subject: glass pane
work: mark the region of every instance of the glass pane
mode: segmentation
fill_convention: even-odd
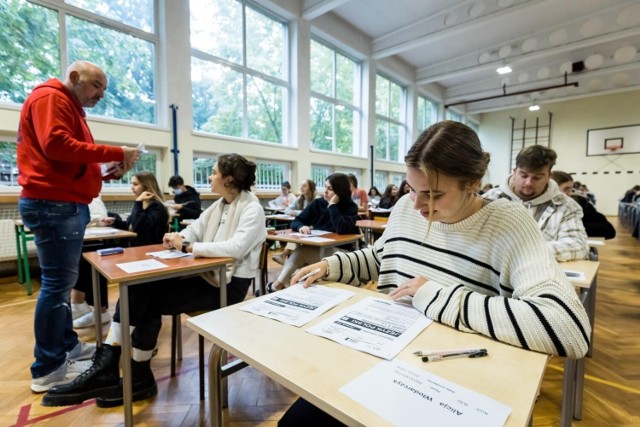
[[[237,0],[190,0],[190,34],[191,46],[196,49],[238,64],[243,64],[242,49],[243,44],[242,23],[242,5]]]
[[[242,119],[243,115],[242,98],[242,75],[228,68],[192,57],[191,75],[192,83],[193,119],[193,129],[213,133],[242,137]]]
[[[130,184],[131,176],[135,173],[142,171],[148,171],[154,174],[160,184],[160,177],[158,177],[156,169],[157,162],[156,153],[146,153],[141,155],[139,159],[131,170],[126,173],[123,177],[118,180],[112,180],[108,182],[103,182],[103,188],[129,188]]]
[[[387,172],[377,171],[375,172],[374,181],[374,185],[382,195],[387,185]]]
[[[359,105],[359,101],[354,98],[355,94],[355,84],[359,81],[358,64],[346,57],[338,53],[336,56],[336,98],[344,102],[356,105]]]
[[[114,20],[150,33],[154,33],[154,0],[139,0],[133,1],[111,0],[64,0],[69,4],[86,10],[91,12]]]
[[[427,102],[425,98],[421,97],[418,97],[417,106],[417,128],[418,132],[423,131],[427,126],[427,114],[426,110],[427,106]]]
[[[400,108],[402,100],[402,95],[403,91],[400,86],[390,81],[390,98],[389,117],[397,121],[401,121],[401,110]]]
[[[247,67],[277,78],[285,78],[285,38],[286,34],[284,25],[257,12],[250,8],[246,8],[246,21],[247,19],[246,31]]]
[[[389,127],[389,160],[395,161],[399,161],[399,144],[401,131],[400,126],[391,124]]]
[[[333,74],[333,51],[327,47],[311,39],[311,50],[310,59],[311,63],[310,70],[310,74],[311,90],[329,97],[333,97],[332,89],[334,77]]]
[[[69,63],[83,59],[98,64],[108,75],[108,87],[103,100],[90,110],[91,114],[149,123],[156,123],[155,66],[154,44],[150,42],[73,17],[68,17],[67,36]]]
[[[387,128],[388,126],[386,122],[377,119],[376,124],[376,133],[375,156],[376,159],[385,160],[387,159],[387,141],[388,137],[387,132]]]
[[[333,172],[333,168],[329,166],[313,165],[311,167],[311,178],[316,184],[317,191],[320,193],[323,191],[325,182],[327,177]]]
[[[254,77],[248,77],[247,92],[247,111],[248,133],[248,138],[264,141],[279,143],[283,143],[283,138],[282,134],[283,124],[282,112],[283,108],[283,99],[287,99],[286,93],[286,89]]]
[[[332,104],[320,100],[315,98],[311,98],[310,119],[311,147],[322,150],[331,151],[333,148],[333,132],[332,128],[333,118]]]
[[[405,178],[405,175],[401,174],[392,173],[391,176],[390,182],[399,187],[402,182]]]
[[[342,106],[336,106],[335,109],[336,131],[336,150],[338,153],[349,154],[353,154],[354,124],[354,113],[353,111]]]
[[[0,19],[3,29],[0,38],[0,101],[21,104],[36,85],[61,74],[58,16],[55,11],[20,0],[5,0],[0,2]]]
[[[256,181],[256,188],[264,190],[280,190],[282,182],[289,180],[289,168],[286,164],[276,163],[257,162]]]
[[[5,186],[18,186],[17,177],[18,179],[18,172],[16,156],[16,143],[10,142],[0,141],[0,187]]]
[[[389,109],[389,81],[385,78],[377,74],[376,79],[376,114],[383,115],[388,117]]]
[[[216,161],[216,157],[193,157],[193,180],[195,188],[210,189],[209,177],[211,174]]]

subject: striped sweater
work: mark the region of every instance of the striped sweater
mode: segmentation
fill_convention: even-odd
[[[372,280],[377,281],[379,290],[390,290],[417,276],[424,277],[426,284],[421,287],[413,298],[413,306],[432,319],[465,332],[476,332],[508,344],[544,353],[577,358],[584,356],[589,343],[590,327],[587,315],[574,289],[548,250],[534,222],[523,206],[504,200],[498,200],[487,204],[475,214],[455,224],[433,222],[427,236],[428,223],[412,206],[411,199],[407,196],[399,200],[391,215],[386,230],[373,247],[349,253],[339,253],[327,258],[330,273],[327,279],[355,285]]]

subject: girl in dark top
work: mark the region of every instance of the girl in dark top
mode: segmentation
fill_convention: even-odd
[[[136,197],[132,211],[126,221],[116,218],[104,218],[101,222],[102,225],[107,226],[111,225],[119,229],[132,231],[138,234],[131,242],[131,246],[141,246],[162,243],[163,237],[167,230],[167,226],[169,222],[169,217],[168,212],[163,203],[164,199],[158,185],[156,178],[151,172],[144,171],[133,174],[131,178],[131,189]]]
[[[326,181],[323,198],[314,199],[295,219],[291,225],[292,230],[305,234],[311,234],[312,229],[334,232],[340,234],[353,234],[360,233],[356,225],[358,211],[358,207],[352,200],[349,180],[346,174],[336,173],[329,176]],[[303,245],[299,245],[289,257],[276,281],[268,284],[267,289],[268,293],[284,288],[284,284],[289,283],[291,275],[297,268],[319,261],[320,257],[319,248]],[[325,252],[330,251],[334,248],[325,248]]]
[[[388,209],[392,208],[395,204],[397,200],[398,192],[398,188],[393,184],[389,184],[386,188],[384,193],[381,198],[379,205],[379,207],[384,209]]]

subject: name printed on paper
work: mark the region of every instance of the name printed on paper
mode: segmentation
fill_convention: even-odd
[[[392,359],[432,322],[421,313],[411,306],[404,303],[378,298],[368,297],[306,330],[306,332],[327,338],[349,347],[386,359]]]
[[[396,360],[388,362],[381,362],[360,376],[343,386],[340,391],[394,425],[412,427],[418,425],[432,425],[442,427],[475,426],[490,427],[503,426],[511,412],[511,408],[493,399],[432,374],[413,365]]]
[[[268,298],[255,299],[255,301],[240,308],[241,310],[277,320],[287,324],[300,327],[355,295],[354,292],[342,289],[332,288],[325,286],[315,285],[305,289],[301,284],[297,284],[273,294]]]

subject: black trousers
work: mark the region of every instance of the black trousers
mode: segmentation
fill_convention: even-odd
[[[129,303],[130,325],[135,327],[132,337],[132,347],[142,350],[153,350],[156,346],[158,336],[162,325],[161,316],[178,314],[196,311],[210,311],[220,308],[220,289],[211,285],[199,275],[175,279],[169,279],[129,287]],[[227,305],[235,304],[244,300],[252,279],[233,277],[231,281],[227,286]],[[120,323],[120,299],[117,304],[113,320]]]
[[[346,425],[300,397],[287,411],[279,421],[278,423],[278,427],[298,427],[302,426],[307,427],[346,427]]]

